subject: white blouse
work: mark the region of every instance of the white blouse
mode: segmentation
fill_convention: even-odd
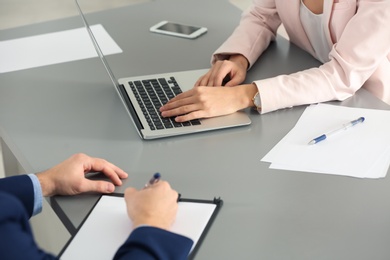
[[[302,25],[311,44],[314,50],[318,60],[324,63],[329,61],[329,54],[331,50],[325,35],[323,20],[323,14],[315,14],[306,7],[302,0],[301,0],[300,13],[300,17]]]

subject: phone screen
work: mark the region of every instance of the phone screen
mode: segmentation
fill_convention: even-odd
[[[178,33],[188,35],[190,35],[199,29],[201,28],[199,27],[192,26],[179,24],[175,23],[169,22],[157,28],[159,30],[163,30]]]

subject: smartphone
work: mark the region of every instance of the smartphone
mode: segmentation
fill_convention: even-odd
[[[150,30],[152,32],[158,33],[185,38],[192,39],[196,38],[203,34],[207,32],[207,28],[198,26],[188,25],[173,22],[167,21],[162,21],[157,24],[151,27]]]

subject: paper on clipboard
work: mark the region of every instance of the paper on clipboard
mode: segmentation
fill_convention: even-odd
[[[103,195],[93,209],[74,237],[73,237],[61,254],[61,260],[88,259],[101,260],[112,259],[116,252],[128,237],[132,229],[132,224],[127,214],[125,202],[123,196],[119,196]],[[210,203],[213,201],[199,201],[194,200],[190,201],[180,201],[177,214],[176,219],[170,231],[188,237],[194,241],[191,254],[199,243],[212,220],[218,210],[220,203]]]

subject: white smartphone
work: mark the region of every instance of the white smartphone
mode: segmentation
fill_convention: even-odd
[[[188,25],[173,22],[167,21],[162,21],[157,24],[151,27],[150,30],[152,32],[164,34],[174,36],[192,39],[196,38],[203,34],[207,32],[207,28],[198,26]]]

